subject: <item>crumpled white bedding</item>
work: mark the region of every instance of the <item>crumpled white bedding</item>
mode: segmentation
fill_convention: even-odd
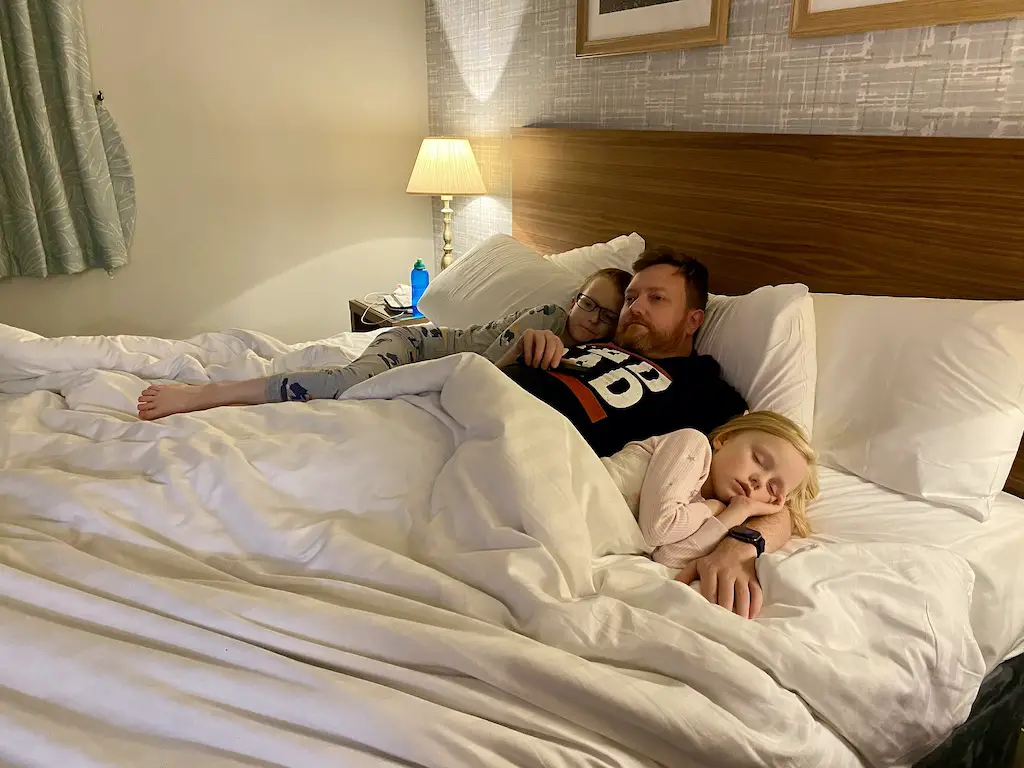
[[[820,471],[821,497],[812,505],[811,518],[815,541],[834,543],[887,542],[924,544],[952,551],[967,562],[975,574],[975,584],[971,601],[971,623],[989,672],[1005,660],[1024,650],[1024,538],[1024,500],[1005,493],[999,495],[994,502],[989,520],[982,523],[959,510],[904,496],[842,471],[822,467]]]
[[[639,530],[598,459],[563,418],[516,387],[482,358],[463,356],[398,369],[350,390],[348,401],[220,409],[147,423],[134,418],[135,399],[148,378],[200,381],[342,362],[360,345],[342,338],[297,348],[248,332],[211,333],[183,343],[137,337],[46,339],[0,325],[0,666],[0,762],[29,766],[249,765],[604,766],[847,766],[908,761],[926,752],[967,716],[985,667],[968,619],[973,573],[962,559],[941,549],[897,543],[810,545],[791,556],[765,556],[758,567],[768,604],[762,619],[750,623],[712,605],[643,556]]]

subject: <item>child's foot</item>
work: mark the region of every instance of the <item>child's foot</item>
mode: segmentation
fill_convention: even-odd
[[[171,414],[182,413],[205,409],[207,407],[200,398],[202,386],[180,385],[152,385],[142,392],[138,401],[138,414],[140,419],[147,420],[157,419]]]

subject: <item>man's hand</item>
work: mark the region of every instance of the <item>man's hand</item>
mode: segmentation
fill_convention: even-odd
[[[560,338],[550,330],[527,329],[524,333],[520,341],[523,359],[526,365],[547,370],[558,366],[566,350]]]
[[[752,619],[759,615],[763,605],[763,595],[755,570],[756,550],[753,545],[728,538],[722,541],[714,551],[683,568],[676,579],[688,584],[699,579],[701,592],[709,602],[716,603],[742,617]]]

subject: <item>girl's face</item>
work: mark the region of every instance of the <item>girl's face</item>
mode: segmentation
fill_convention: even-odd
[[[792,444],[786,440],[761,431],[751,430],[730,435],[724,440],[716,438],[713,445],[714,450],[709,477],[714,498],[724,503],[739,495],[770,504],[784,504],[790,494],[806,480],[809,470],[808,463]]]
[[[624,300],[622,294],[614,282],[604,277],[598,277],[585,286],[571,304],[567,324],[567,333],[575,343],[585,343],[612,337],[617,324]]]

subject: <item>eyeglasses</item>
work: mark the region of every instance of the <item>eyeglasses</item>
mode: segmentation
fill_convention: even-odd
[[[587,295],[581,292],[575,298],[577,305],[586,312],[592,313],[598,311],[598,316],[601,322],[610,325],[617,325],[619,317],[619,313],[603,307]]]

